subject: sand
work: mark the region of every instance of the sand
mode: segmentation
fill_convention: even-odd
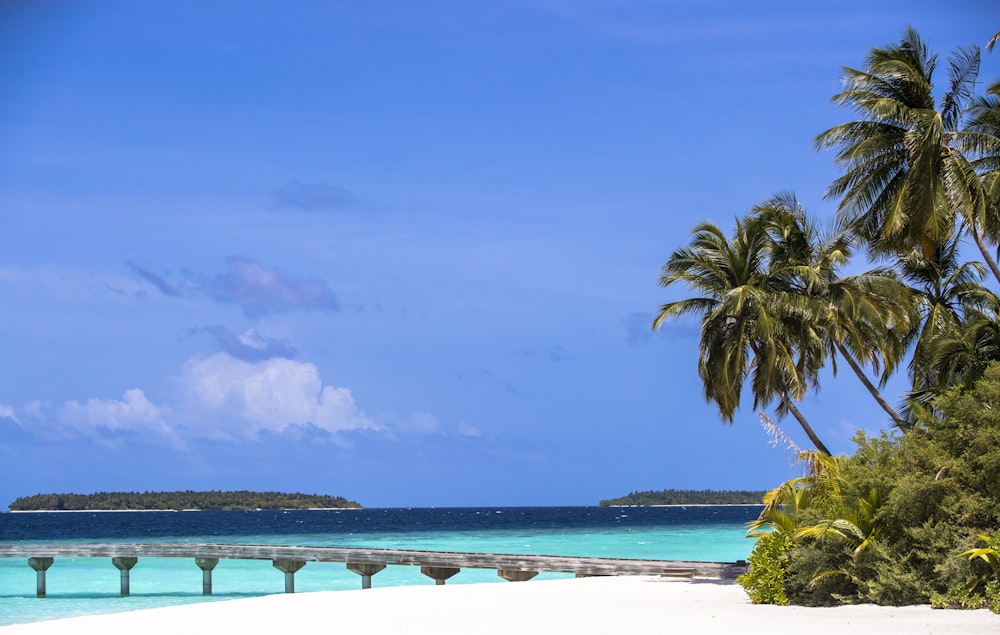
[[[684,580],[643,577],[612,577],[504,583],[380,588],[365,590],[285,594],[0,627],[0,635],[43,635],[93,633],[104,635],[168,635],[210,633],[229,635],[289,633],[302,634],[319,633],[494,634],[515,635],[538,633],[606,634],[653,633],[745,633],[766,629],[778,632],[845,635],[1000,634],[1000,616],[986,610],[968,611],[934,610],[927,606],[899,607],[853,606],[830,608],[757,606],[750,604],[743,590],[733,583],[714,580]]]

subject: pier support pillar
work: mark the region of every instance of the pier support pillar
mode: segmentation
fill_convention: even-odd
[[[447,579],[457,574],[460,570],[460,568],[454,567],[432,566],[421,566],[421,573],[435,580],[436,585],[444,585]]]
[[[37,584],[36,597],[41,598],[46,597],[46,570],[53,564],[54,559],[50,557],[29,557],[28,562],[29,566],[36,571]]]
[[[130,596],[130,571],[137,563],[138,557],[113,557],[112,562],[115,567],[121,571],[121,596]]]
[[[537,576],[538,571],[498,568],[498,576],[508,581],[515,582],[527,581]]]
[[[386,564],[374,563],[357,563],[348,561],[346,564],[348,570],[362,576],[362,589],[370,589],[372,576],[386,568]]]
[[[300,560],[273,560],[273,566],[284,573],[285,583],[285,593],[294,593],[294,573],[305,566],[307,562]]]
[[[196,557],[195,560],[196,565],[202,570],[203,576],[203,595],[212,595],[212,572],[219,560],[218,558],[204,557]]]

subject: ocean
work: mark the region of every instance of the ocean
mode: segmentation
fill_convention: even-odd
[[[745,524],[758,516],[760,505],[743,506],[395,508],[391,509],[132,512],[0,513],[0,543],[135,543],[158,542],[346,546],[447,551],[714,561],[734,561],[748,558],[754,542],[746,538]],[[213,573],[213,596],[201,596],[201,570],[187,558],[144,558],[131,570],[129,597],[119,596],[120,575],[107,558],[58,558],[47,573],[47,598],[35,598],[36,575],[23,558],[0,558],[0,625],[279,593],[284,590],[283,574],[266,561],[221,560]],[[341,563],[310,563],[295,574],[295,592],[360,589],[360,578]],[[372,578],[372,587],[435,584],[414,566],[390,566]],[[447,583],[503,582],[494,570],[464,569]],[[536,579],[568,578],[568,574],[541,573]]]

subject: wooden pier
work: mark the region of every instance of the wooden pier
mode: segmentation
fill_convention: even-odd
[[[441,584],[464,568],[496,569],[500,577],[509,581],[527,581],[541,572],[573,573],[578,577],[624,575],[646,575],[672,577],[702,577],[731,579],[745,572],[747,567],[744,561],[727,563],[714,562],[653,560],[613,558],[431,551],[344,547],[291,546],[269,545],[148,543],[143,544],[0,544],[0,558],[24,557],[37,574],[37,597],[45,597],[46,572],[57,558],[107,557],[121,573],[121,595],[129,595],[130,571],[141,558],[191,558],[202,572],[202,590],[205,595],[212,594],[212,571],[221,559],[268,560],[284,574],[285,592],[294,592],[294,573],[310,562],[346,563],[346,568],[362,577],[362,588],[371,588],[371,577],[389,565],[420,566],[422,573]]]

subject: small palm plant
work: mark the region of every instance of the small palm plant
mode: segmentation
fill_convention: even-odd
[[[968,557],[970,561],[981,560],[989,566],[992,572],[992,576],[986,575],[979,577],[968,587],[958,586],[950,588],[946,594],[931,596],[931,602],[933,606],[941,608],[980,608],[985,606],[995,613],[1000,613],[1000,528],[991,535],[980,534],[979,538],[986,546],[966,550],[961,555]]]
[[[750,570],[737,579],[747,592],[752,602],[758,604],[787,604],[789,600],[786,591],[786,572],[789,566],[789,555],[802,529],[803,514],[817,505],[826,505],[831,500],[838,499],[844,482],[840,474],[839,458],[812,451],[804,451],[799,454],[799,461],[805,465],[805,475],[785,482],[764,496],[764,507],[758,519],[747,524],[748,537],[758,539],[749,560]]]
[[[1000,530],[996,530],[992,535],[987,535],[979,534],[979,538],[986,543],[986,547],[974,548],[960,554],[966,556],[971,560],[980,559],[987,563],[992,570],[995,578],[1000,579]]]

